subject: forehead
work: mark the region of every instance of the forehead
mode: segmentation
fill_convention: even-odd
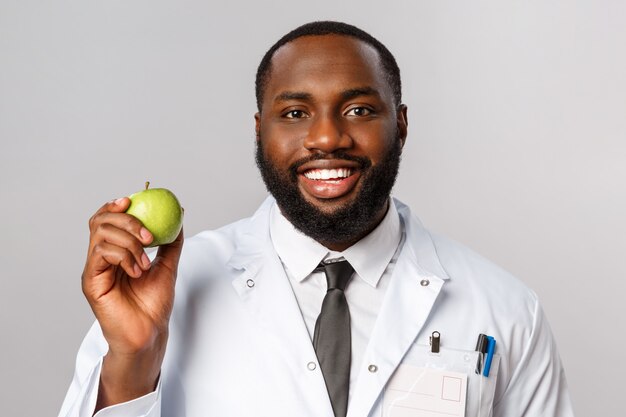
[[[321,94],[353,88],[371,87],[380,92],[385,98],[392,97],[391,88],[387,82],[378,52],[374,47],[358,39],[349,36],[339,35],[321,35],[300,37],[284,45],[276,51],[272,59],[270,69],[268,81],[266,85],[264,103],[284,91],[298,91]]]

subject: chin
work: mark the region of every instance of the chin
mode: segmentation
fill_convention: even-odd
[[[303,200],[324,214],[332,214],[347,209],[354,203],[357,198],[358,193],[349,193],[351,194],[335,198],[320,198],[306,195],[300,190]]]

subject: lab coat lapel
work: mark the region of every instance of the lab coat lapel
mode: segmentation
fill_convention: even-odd
[[[292,375],[281,375],[284,379],[300,386],[303,394],[298,400],[308,402],[302,409],[308,410],[311,416],[332,416],[333,414],[325,384],[321,372],[315,371],[313,378],[302,378],[302,373],[307,372],[306,367],[309,362],[317,362],[316,355],[294,294],[281,262],[274,249],[269,236],[269,213],[273,199],[268,199],[250,220],[249,232],[240,238],[236,252],[228,262],[237,272],[232,284],[250,314],[250,319],[256,321],[263,335],[263,341],[290,371]]]
[[[430,236],[410,214],[407,207],[397,201],[398,208],[404,227],[406,239],[395,267],[371,337],[364,358],[348,408],[348,417],[357,417],[368,416],[387,382],[418,335],[427,319],[447,276],[439,264]],[[423,265],[428,265],[429,269],[425,269]]]

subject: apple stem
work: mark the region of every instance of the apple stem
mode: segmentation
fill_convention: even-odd
[[[150,183],[151,182],[147,181],[145,183],[145,190],[148,190]]]

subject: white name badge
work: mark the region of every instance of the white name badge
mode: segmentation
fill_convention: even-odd
[[[404,364],[399,366],[386,388],[383,399],[383,417],[444,417],[448,416],[465,417],[467,388],[467,374],[431,368],[423,368]]]

